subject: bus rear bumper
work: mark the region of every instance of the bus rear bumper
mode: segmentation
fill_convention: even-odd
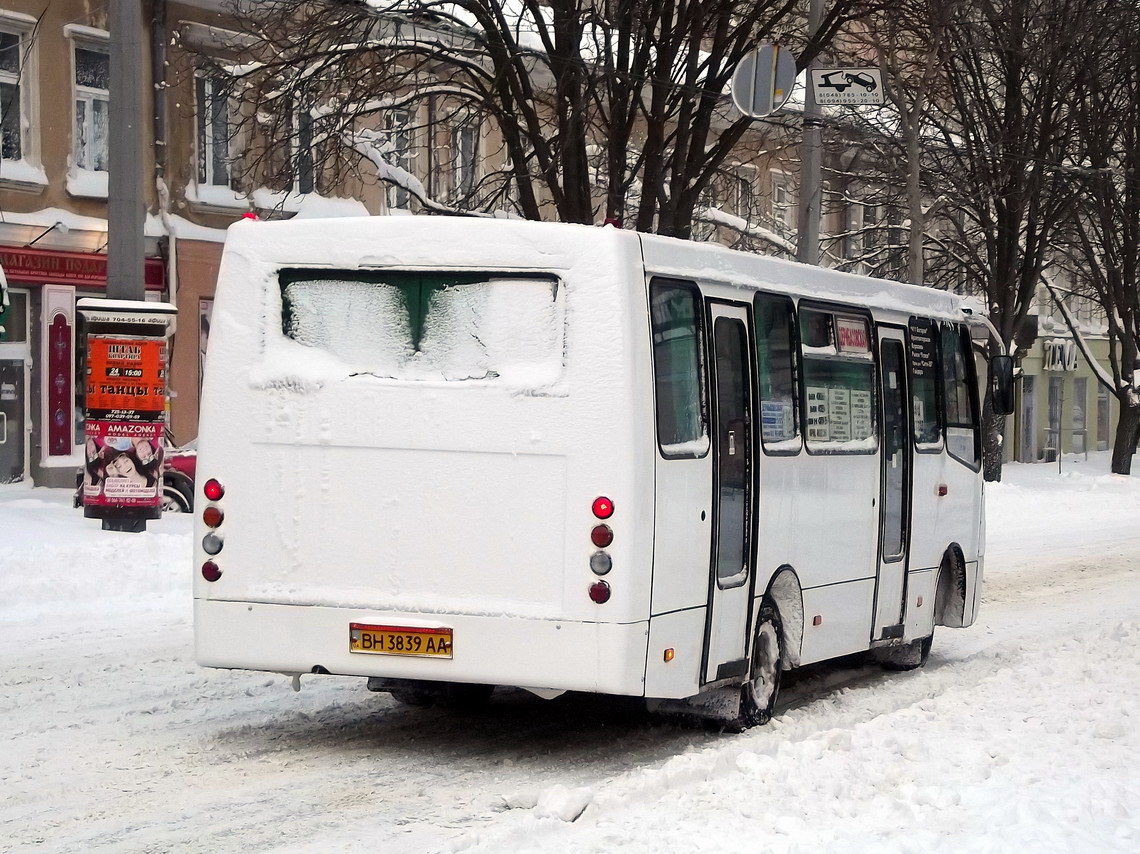
[[[195,599],[194,606],[196,660],[201,666],[292,673],[327,672],[332,674],[469,683],[643,696],[649,622],[625,624],[589,623],[490,616],[413,614],[356,609]],[[450,627],[453,631],[453,658],[449,659],[355,653],[349,651],[349,623],[418,628]]]

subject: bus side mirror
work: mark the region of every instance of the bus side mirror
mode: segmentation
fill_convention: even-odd
[[[1013,414],[1015,407],[1013,370],[1014,366],[1014,359],[1007,355],[996,355],[990,361],[990,370],[994,413],[1005,415]]]

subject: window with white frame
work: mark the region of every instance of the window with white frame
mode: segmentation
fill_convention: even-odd
[[[91,44],[76,44],[74,50],[74,92],[75,96],[74,157],[75,165],[80,169],[105,172],[108,168],[109,69],[109,52]]]
[[[771,176],[772,187],[771,206],[771,214],[775,229],[780,235],[787,237],[795,233],[795,200],[789,176],[783,173],[772,171]]]
[[[232,80],[220,74],[198,76],[195,80],[196,92],[198,179],[199,185],[231,186],[231,141],[234,123],[232,105]]]
[[[479,150],[479,127],[477,121],[469,120],[452,128],[451,135],[452,161],[452,188],[454,196],[459,199],[469,196],[474,190],[476,182],[476,173]]]
[[[5,160],[20,160],[24,155],[23,124],[22,83],[24,52],[23,34],[0,30],[0,157]]]
[[[413,128],[415,119],[413,111],[409,109],[394,109],[384,113],[382,120],[382,129],[387,136],[385,158],[390,165],[414,174]],[[411,200],[411,193],[403,186],[389,185],[387,189],[387,202],[389,209],[409,209]]]
[[[291,160],[293,179],[293,190],[298,193],[305,194],[314,192],[316,188],[316,162],[314,154],[314,130],[311,110],[306,107],[300,107],[291,114],[290,140]]]
[[[756,178],[756,168],[747,164],[741,164],[734,167],[735,174],[732,184],[731,200],[736,214],[747,221],[752,222],[756,220],[755,184]]]
[[[840,249],[843,258],[847,260],[854,260],[861,254],[862,236],[860,231],[862,223],[862,206],[860,202],[854,199],[845,197],[844,202],[842,235]]]

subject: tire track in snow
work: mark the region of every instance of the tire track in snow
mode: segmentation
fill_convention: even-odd
[[[821,818],[843,801],[828,789],[826,764],[873,773],[876,766],[907,770],[939,750],[925,741],[952,733],[975,758],[976,792],[1007,796],[1011,806],[1004,810],[981,803],[964,803],[952,790],[907,778],[900,793],[893,784],[871,788],[852,801],[917,813],[963,810],[977,814],[999,814],[1018,829],[1008,843],[1024,850],[1134,850],[1140,836],[1140,821],[1128,806],[1140,793],[1133,780],[1140,738],[1118,726],[1117,717],[1140,700],[1139,614],[1140,586],[1129,561],[1055,563],[1038,578],[1040,585],[997,584],[979,637],[939,630],[929,665],[912,673],[886,674],[873,667],[846,671],[825,668],[796,685],[782,715],[767,726],[606,782],[590,793],[590,805],[573,826],[550,816],[518,814],[493,833],[471,833],[451,851],[637,851],[828,850],[840,845],[858,850],[993,850],[993,843],[962,834],[953,846],[944,836],[914,835],[909,846],[895,821],[867,829],[853,815],[848,830],[813,831],[810,811],[815,785]],[[1004,741],[1054,737],[1069,736],[1063,717],[1081,710],[1041,706],[1039,721],[1031,704],[1023,720],[1000,720],[1010,683],[1089,678],[1073,645],[1095,666],[1095,676],[1116,687],[1117,703],[1098,716],[1093,737],[1121,758],[1090,772],[1092,790],[1103,775],[1105,791],[1087,797],[1086,810],[1067,815],[1018,798],[1017,789],[1032,790],[1034,781],[988,785],[986,778],[1018,759],[1005,754]],[[1113,825],[1107,835],[1089,834],[1086,824],[1099,802],[1109,803],[1098,818]],[[791,787],[802,813],[796,822],[779,815],[786,787]],[[1046,602],[1018,615],[1015,609],[1024,598]],[[756,835],[769,829],[757,817],[783,826],[760,841]],[[737,828],[738,834],[716,832],[716,817]],[[747,792],[752,801],[739,809],[727,806]],[[989,711],[999,716],[996,727],[979,720]],[[1096,658],[1100,650],[1115,650],[1115,659]],[[704,817],[695,830],[692,826],[693,813]],[[1084,578],[1074,585],[1066,570]]]

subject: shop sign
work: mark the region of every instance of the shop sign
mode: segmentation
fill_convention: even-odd
[[[99,253],[62,252],[32,248],[17,248],[5,247],[0,249],[0,264],[9,282],[37,284],[63,284],[88,287],[105,287],[107,276],[107,256]],[[164,265],[160,259],[145,259],[144,274],[145,287],[150,290],[161,290],[164,286]]]
[[[1063,339],[1052,339],[1044,342],[1044,370],[1056,372],[1075,372],[1077,368],[1077,349],[1074,341]]]

